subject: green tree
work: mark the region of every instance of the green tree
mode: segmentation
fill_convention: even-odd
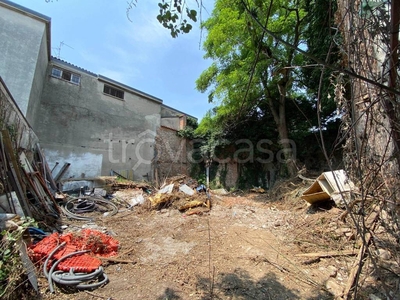
[[[305,13],[303,0],[293,1],[283,0],[266,2],[257,0],[251,1],[217,0],[211,17],[202,24],[203,28],[209,32],[203,46],[206,52],[205,57],[213,59],[213,64],[201,74],[196,83],[199,90],[203,92],[209,90],[209,101],[219,100],[221,104],[218,113],[232,119],[236,119],[258,109],[261,103],[266,103],[275,123],[286,161],[289,174],[294,175],[297,171],[289,138],[289,134],[286,107],[288,102],[301,100],[299,82],[300,74],[295,66],[302,66],[303,56],[295,51],[293,47],[288,47],[287,44],[299,47],[305,43],[302,34],[306,25],[304,21]],[[264,27],[277,34],[286,44],[279,41],[266,34]]]

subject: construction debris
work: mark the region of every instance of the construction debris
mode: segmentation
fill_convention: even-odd
[[[164,187],[157,192],[157,194],[167,194],[171,193],[174,187],[174,186],[173,182],[172,184],[170,184]]]
[[[166,179],[164,184],[161,189],[157,191],[154,195],[149,197],[152,209],[161,209],[170,207],[175,208],[182,212],[186,212],[188,216],[193,213],[188,214],[191,210],[197,207],[205,207],[206,209],[202,213],[210,210],[211,207],[210,196],[204,185],[199,186],[195,180],[185,175],[180,175]]]
[[[250,192],[255,193],[266,193],[265,189],[264,189],[260,187],[255,187],[251,189],[250,188]]]
[[[98,257],[111,257],[117,255],[119,247],[119,242],[113,238],[96,230],[86,229],[76,233],[59,234],[55,233],[46,237],[39,242],[28,248],[30,259],[35,262],[43,265],[43,269],[44,275],[48,278],[50,291],[54,291],[52,283],[54,282],[81,290],[88,289],[93,289],[108,283],[108,279],[101,266],[102,262]],[[99,280],[94,283],[93,280]]]
[[[200,206],[207,206],[207,205],[204,201],[200,200],[192,200],[183,205],[178,208],[181,211],[185,211],[192,208]]]
[[[145,201],[145,199],[143,195],[143,190],[139,189],[128,189],[124,190],[116,191],[113,195],[113,199],[120,200],[126,203],[128,207],[129,208],[134,207],[134,206],[143,204]]]
[[[307,190],[303,192],[301,198],[312,204],[319,202],[330,200],[333,200],[338,207],[343,207],[345,203],[343,202],[349,203],[350,201],[351,192],[355,191],[355,186],[350,180],[344,170],[334,170],[336,171],[323,172]]]
[[[193,189],[192,189],[188,186],[186,184],[182,184],[179,188],[179,190],[190,196],[194,195],[194,193],[195,193]]]
[[[160,209],[170,207],[173,202],[181,199],[181,195],[177,194],[168,194],[156,193],[155,195],[148,198],[149,199],[151,203],[151,207],[154,209]]]
[[[0,213],[0,231],[7,229],[11,226],[12,226],[14,222],[11,223],[12,219],[16,218],[17,216],[16,214],[4,213]]]
[[[45,224],[50,228],[56,225],[58,219],[60,214],[60,210],[55,200],[54,195],[52,180],[48,177],[47,168],[44,169],[40,166],[45,164],[43,156],[37,146],[34,155],[29,155],[32,159],[28,159],[28,153],[24,150],[20,150],[18,158],[15,154],[15,146],[9,133],[6,129],[0,132],[0,166],[1,177],[5,181],[2,183],[4,195],[0,196],[0,212],[17,214],[22,217],[32,217],[37,221],[45,221]],[[37,161],[34,157],[40,157]]]

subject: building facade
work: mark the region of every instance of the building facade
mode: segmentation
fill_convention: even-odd
[[[163,104],[162,100],[123,84],[56,58],[50,55],[51,43],[50,39],[51,19],[45,16],[5,0],[0,0],[0,50],[3,55],[0,61],[0,74],[22,112],[31,125],[39,139],[50,168],[54,168],[54,173],[59,172],[63,166],[69,165],[64,174],[64,178],[88,178],[118,173],[135,180],[153,180],[156,171],[155,164],[158,155],[163,148],[175,149],[178,145],[185,150],[178,152],[182,157],[172,157],[170,163],[178,161],[184,166],[179,168],[179,173],[184,173],[188,170],[186,152],[186,141],[173,138],[166,139],[162,133],[166,130],[175,133],[186,125],[186,114]]]

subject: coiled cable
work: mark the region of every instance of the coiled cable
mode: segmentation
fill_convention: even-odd
[[[91,251],[89,250],[81,250],[83,251],[79,251],[71,253],[70,253],[60,258],[59,260],[55,261],[50,270],[48,273],[48,278],[49,288],[51,293],[54,293],[53,281],[53,277],[52,274],[59,263],[64,260],[72,256],[79,254],[83,254]]]
[[[60,262],[72,256],[90,252],[90,250],[84,250],[70,253],[60,258],[59,260],[55,261],[49,271],[47,271],[47,267],[48,263],[51,258],[58,250],[66,245],[66,242],[64,242],[59,245],[53,249],[46,259],[43,266],[43,272],[46,278],[48,279],[49,289],[51,293],[54,293],[53,281],[60,284],[64,285],[73,286],[78,289],[82,290],[89,289],[93,289],[105,284],[109,282],[107,275],[103,272],[103,268],[101,266],[93,272],[89,273],[74,273],[73,267],[68,273],[61,271],[55,271],[55,269]],[[90,281],[95,280],[96,279],[100,281],[91,283],[84,283]]]
[[[94,271],[90,273],[74,273],[72,268],[69,272],[56,271],[52,273],[52,280],[57,283],[64,285],[73,286],[77,289],[82,290],[94,289],[108,283],[108,279],[107,275],[103,272],[103,268],[101,266]],[[98,279],[99,281],[92,283],[84,283]]]
[[[78,214],[82,213],[91,212],[95,210],[97,204],[106,207],[110,210],[108,216],[112,216],[116,214],[118,210],[117,206],[113,203],[109,201],[95,198],[93,197],[88,197],[86,198],[74,198],[66,202],[64,206],[62,207],[62,211],[69,217],[77,220],[88,221],[93,221],[94,218],[90,217],[86,217]],[[83,202],[82,199],[86,199]],[[74,203],[78,202],[78,204]]]

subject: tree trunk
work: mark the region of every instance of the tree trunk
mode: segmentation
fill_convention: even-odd
[[[286,109],[285,105],[286,97],[286,84],[278,85],[280,94],[278,106],[278,109],[276,109],[272,98],[269,98],[269,106],[278,130],[279,138],[279,143],[281,144],[284,161],[284,165],[286,166],[288,174],[291,177],[296,175],[298,171],[295,161],[296,161],[295,152],[296,154],[296,149],[293,149],[289,139],[289,137],[286,116]],[[280,157],[277,158],[280,159]]]
[[[355,78],[350,78],[351,92],[351,99],[337,99],[345,103],[348,114],[344,119],[352,129],[351,134],[347,140],[345,161],[354,181],[358,182],[363,188],[367,187],[371,190],[365,190],[366,193],[373,192],[375,188],[384,185],[387,190],[386,194],[396,202],[395,194],[399,192],[399,180],[397,175],[399,171],[399,165],[397,160],[399,156],[395,134],[398,129],[393,126],[399,121],[393,120],[394,116],[399,116],[399,107],[393,107],[392,111],[387,110],[386,103],[399,103],[390,99],[393,95],[382,88]],[[371,29],[374,25],[367,22],[375,19],[359,13],[362,5],[360,0],[338,0],[337,23],[341,24],[340,29],[344,38],[344,48],[346,52],[343,59],[349,68],[353,69],[357,74],[377,82],[388,82],[380,76],[389,74],[398,79],[397,73],[389,72],[385,57],[390,57],[391,50],[389,43],[383,43],[390,40],[388,32],[384,30],[372,34]],[[396,80],[391,79],[390,83],[396,88],[395,84]],[[376,10],[367,13],[378,13]],[[397,49],[393,50],[397,54]]]

